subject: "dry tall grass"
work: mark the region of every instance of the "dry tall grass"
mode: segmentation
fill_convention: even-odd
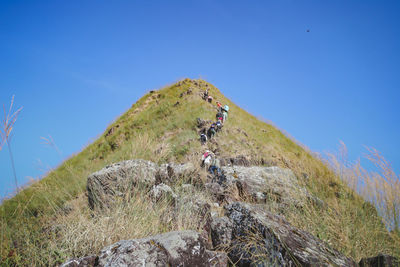
[[[11,142],[12,132],[15,123],[22,109],[22,107],[21,107],[14,112],[12,111],[14,102],[14,96],[13,94],[11,101],[10,106],[7,113],[5,105],[3,105],[3,109],[4,115],[3,119],[1,120],[0,129],[0,151],[4,143],[6,143],[8,147],[11,162],[12,166],[16,188],[17,193],[19,189],[18,187],[18,183],[17,178],[14,161],[10,142]]]
[[[183,225],[170,216],[175,213],[168,200],[163,200],[155,204],[142,192],[136,192],[129,203],[119,203],[110,209],[94,212],[87,208],[87,200],[84,196],[77,199],[73,208],[73,212],[66,215],[61,213],[56,219],[58,230],[58,238],[56,238],[57,246],[64,249],[67,255],[78,257],[99,252],[101,248],[123,239],[131,239],[143,237],[173,230],[179,230],[183,228],[194,228],[195,220],[190,220],[190,217],[186,217]],[[54,228],[54,222],[49,226]]]
[[[348,153],[346,145],[341,141],[338,155],[327,153],[328,159],[328,163],[347,185],[356,192],[360,194],[365,200],[376,206],[379,213],[382,217],[387,228],[391,231],[399,232],[400,226],[400,177],[394,171],[391,165],[383,156],[379,151],[374,148],[366,147],[368,153],[365,154],[365,158],[369,160],[376,168],[376,170],[367,170],[361,166],[360,159],[353,163],[348,160]]]

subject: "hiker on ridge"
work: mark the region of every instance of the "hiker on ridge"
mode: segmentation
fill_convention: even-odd
[[[210,139],[214,137],[216,133],[216,124],[214,123],[212,124],[211,124],[210,128],[209,128],[207,133],[209,138],[210,138]]]
[[[221,111],[218,111],[216,114],[216,118],[218,121],[218,118],[223,117],[223,115]]]
[[[223,109],[222,107],[222,110],[223,122],[225,122],[228,116],[229,106],[227,105],[225,105]]]
[[[220,175],[221,174],[220,163],[219,159],[214,156],[215,157],[212,157],[210,166],[208,170],[211,174],[218,175]]]
[[[216,132],[219,132],[222,128],[223,126],[220,120],[219,119],[216,123]]]
[[[222,105],[219,101],[215,102],[217,103],[217,108],[218,112],[221,112],[222,110]]]
[[[205,133],[201,133],[200,138],[201,144],[204,145],[207,141],[207,135]]]
[[[202,160],[201,167],[205,167],[206,170],[209,170],[210,165],[211,166],[213,155],[211,151],[207,150],[206,150],[204,154],[202,156]]]
[[[207,100],[209,95],[208,94],[208,88],[204,91],[203,96],[203,100]]]

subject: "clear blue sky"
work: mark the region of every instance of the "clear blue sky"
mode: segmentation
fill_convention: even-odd
[[[393,165],[396,171],[400,172],[400,1],[365,0],[299,1],[294,0],[256,1],[219,1],[215,0],[187,1],[10,1],[0,2],[0,104],[8,104],[12,95],[16,95],[16,106],[25,106],[15,126],[12,144],[19,183],[25,183],[29,177],[37,178],[92,141],[119,115],[125,111],[146,92],[185,77],[206,79],[221,89],[224,94],[253,114],[270,120],[314,151],[321,152],[334,150],[341,139],[348,145],[351,158],[355,159],[364,152],[363,145],[377,147]],[[0,197],[10,193],[14,188],[7,148],[0,151]],[[63,155],[42,144],[40,137],[52,136]]]

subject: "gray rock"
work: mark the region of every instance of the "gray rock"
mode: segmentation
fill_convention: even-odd
[[[400,265],[400,261],[395,257],[388,255],[379,254],[378,256],[369,258],[364,258],[360,260],[359,265],[361,267],[381,267],[398,266]]]
[[[227,255],[223,252],[216,252],[207,250],[203,239],[200,234],[194,231],[176,231],[140,239],[128,240],[123,240],[106,247],[102,249],[99,255],[90,256],[77,259],[72,259],[60,266],[65,267],[103,267],[144,266],[148,267],[181,266],[228,266],[228,260]]]
[[[173,163],[168,165],[172,168],[172,172],[170,176],[180,178],[178,177],[182,177],[184,175],[193,174],[193,173],[195,170],[195,168],[193,164],[189,162],[189,163],[181,164],[177,164]]]
[[[219,252],[213,252],[206,249],[204,243],[199,233],[192,231],[182,231],[180,232],[171,232],[159,235],[141,239],[122,241],[116,243],[103,249],[99,256],[99,266],[161,266],[227,266],[227,258],[225,253]]]
[[[179,195],[175,204],[175,211],[173,216],[178,218],[180,214],[184,214],[190,218],[191,218],[191,224],[193,228],[198,230],[205,241],[207,246],[211,247],[211,241],[209,238],[210,227],[211,213],[211,206],[207,201],[202,199],[200,195],[195,193],[190,194]]]
[[[149,193],[153,201],[153,202],[157,202],[162,199],[166,199],[170,200],[174,204],[177,198],[177,196],[169,186],[165,184],[161,183],[162,184],[154,185]]]
[[[87,180],[87,188],[89,205],[92,209],[96,207],[109,207],[118,198],[127,199],[132,189],[140,185],[146,186],[150,186],[155,183],[155,178],[158,167],[155,163],[143,160],[128,160],[107,166],[101,170],[90,175]]]
[[[217,183],[213,183],[215,182],[211,183],[206,183],[205,186],[206,190],[214,197],[216,201],[221,202],[225,199],[225,191],[223,187]]]
[[[232,239],[232,232],[233,226],[231,221],[226,217],[223,217],[219,218],[212,218],[211,223],[211,237],[214,248],[220,248],[218,249],[226,248],[229,246]]]
[[[190,195],[186,195],[180,196],[177,198],[176,211],[179,213],[188,214],[186,213],[193,214],[194,214],[203,218],[209,217],[211,206],[204,200],[200,199],[196,194],[192,194]]]
[[[346,257],[309,233],[296,228],[290,225],[284,218],[262,210],[258,206],[237,202],[226,206],[226,214],[232,224],[229,254],[230,259],[238,266],[355,266],[355,264],[351,259]],[[217,234],[216,239],[226,240],[227,230],[220,232],[213,232]]]
[[[226,177],[228,185],[235,185],[239,188],[239,193],[245,196],[250,196],[255,201],[260,203],[271,202],[279,203],[283,207],[291,205],[298,206],[304,205],[304,201],[308,199],[308,195],[306,189],[300,186],[297,179],[291,170],[277,167],[263,167],[257,166],[249,167],[238,166],[234,167],[221,167]]]
[[[145,188],[146,190],[155,184],[168,183],[173,183],[179,178],[192,175],[195,171],[194,165],[190,163],[186,164],[164,164],[160,166],[152,162],[138,159],[139,160],[129,160],[117,163],[107,166],[101,170],[88,176],[87,183],[88,198],[90,209],[98,208],[111,207],[116,200],[120,200],[127,201],[129,198],[133,190],[139,188]]]
[[[172,183],[176,182],[179,178],[183,178],[185,176],[189,177],[194,174],[195,170],[194,165],[191,163],[179,164],[171,163],[167,163],[169,164],[162,164],[159,168],[157,172],[156,183]]]

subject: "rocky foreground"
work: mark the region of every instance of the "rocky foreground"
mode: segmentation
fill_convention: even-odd
[[[203,217],[205,222],[202,232],[188,231],[176,231],[139,239],[123,240],[102,249],[98,255],[91,255],[78,259],[71,259],[61,266],[203,266],[396,266],[396,259],[386,255],[363,259],[358,263],[338,252],[316,237],[291,225],[281,216],[266,211],[262,206],[275,205],[278,210],[283,210],[289,206],[301,208],[308,200],[317,205],[325,205],[322,201],[314,197],[297,183],[297,179],[290,170],[276,167],[246,166],[235,166],[231,164],[222,167],[223,175],[209,176],[204,184],[198,185],[212,197],[212,204],[193,196],[183,195],[173,191],[169,185],[175,184],[178,179],[199,175],[193,164],[164,164],[160,166],[150,161],[138,160],[130,160],[111,165],[89,176],[87,186],[89,206],[94,210],[112,207],[115,202],[125,198],[133,190],[147,190],[150,200],[155,202],[166,198],[173,207],[190,206]],[[217,206],[222,205],[224,210],[223,216],[211,211],[212,205]],[[232,195],[234,190],[245,202],[238,202]],[[182,188],[190,189],[193,184],[181,184]]]

